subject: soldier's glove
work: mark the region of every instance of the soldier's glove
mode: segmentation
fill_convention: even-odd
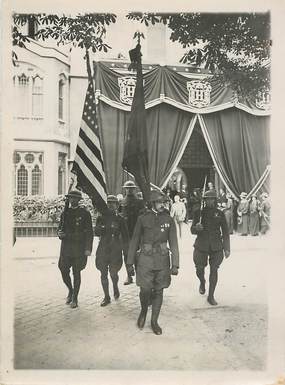
[[[196,231],[199,232],[204,230],[204,228],[202,224],[201,223],[197,223],[195,226]]]
[[[178,275],[178,267],[174,266],[172,266],[171,271],[171,275]]]
[[[65,232],[61,230],[58,231],[58,236],[60,240],[61,240],[65,238]]]
[[[230,251],[228,250],[224,250],[225,258],[228,258],[230,255]]]
[[[126,267],[128,275],[132,276],[136,275],[135,274],[134,266],[129,264],[127,264]]]

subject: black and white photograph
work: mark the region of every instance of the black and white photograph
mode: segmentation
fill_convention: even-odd
[[[16,1],[3,3],[2,67],[1,188],[1,298],[1,344],[1,383],[5,384],[161,384],[244,384],[285,385],[284,298],[284,135],[278,115],[282,109],[280,93],[284,88],[284,79],[274,64],[282,65],[282,27],[280,23],[285,9],[271,6],[244,8],[183,6],[179,9],[158,4],[99,5],[70,2],[36,4],[30,0],[24,4]]]

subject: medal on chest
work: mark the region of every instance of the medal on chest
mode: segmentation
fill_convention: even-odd
[[[168,223],[164,223],[160,225],[161,231],[162,232],[166,231],[170,226],[170,224]]]

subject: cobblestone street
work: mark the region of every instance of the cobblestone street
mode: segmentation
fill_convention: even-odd
[[[18,238],[14,251],[16,293],[15,308],[15,369],[90,369],[191,370],[264,370],[266,361],[267,325],[267,304],[265,282],[266,237],[246,237],[232,236],[232,253],[229,259],[224,261],[221,267],[216,296],[219,306],[213,307],[208,306],[205,295],[201,296],[198,292],[198,284],[192,260],[192,248],[193,240],[185,224],[181,243],[181,258],[179,275],[172,278],[172,286],[165,291],[164,300],[160,318],[163,334],[159,336],[154,335],[150,327],[150,313],[143,332],[136,328],[136,320],[139,313],[138,289],[136,285],[122,286],[126,275],[123,267],[120,273],[121,298],[104,308],[100,307],[102,296],[100,276],[94,265],[95,241],[93,254],[89,259],[86,269],[82,273],[82,282],[78,309],[72,309],[65,304],[66,290],[57,267],[57,259],[60,243],[57,238]]]

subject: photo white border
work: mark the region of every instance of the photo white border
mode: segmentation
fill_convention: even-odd
[[[105,1],[104,5],[94,8],[94,0],[69,1],[65,0],[4,0],[2,4],[1,21],[2,36],[1,47],[2,51],[1,60],[2,73],[1,82],[1,130],[0,134],[1,156],[0,170],[1,182],[0,186],[1,208],[1,336],[1,384],[102,384],[106,385],[135,383],[135,385],[172,384],[182,385],[197,384],[205,385],[209,384],[230,385],[262,384],[267,385],[272,384],[285,374],[285,285],[284,272],[285,258],[284,187],[285,167],[284,163],[285,151],[285,137],[282,126],[283,120],[285,87],[284,83],[285,33],[285,1],[280,1],[204,1],[196,4],[192,1],[182,1],[178,0],[174,2],[158,0],[154,3],[150,0],[138,1]],[[163,11],[172,12],[183,11],[187,12],[198,11],[210,12],[243,11],[249,12],[254,11],[262,12],[270,10],[272,23],[273,52],[272,79],[272,107],[271,128],[272,170],[271,176],[272,184],[271,199],[273,203],[272,214],[273,230],[268,239],[268,294],[269,308],[268,351],[267,370],[262,372],[246,371],[219,371],[215,372],[203,371],[95,371],[73,370],[13,370],[13,282],[12,239],[12,172],[9,172],[12,161],[13,148],[11,107],[13,103],[11,80],[12,79],[10,25],[10,16],[13,9],[19,12],[27,13],[43,11],[55,13],[60,12],[75,12],[96,11],[120,13],[131,11]]]

